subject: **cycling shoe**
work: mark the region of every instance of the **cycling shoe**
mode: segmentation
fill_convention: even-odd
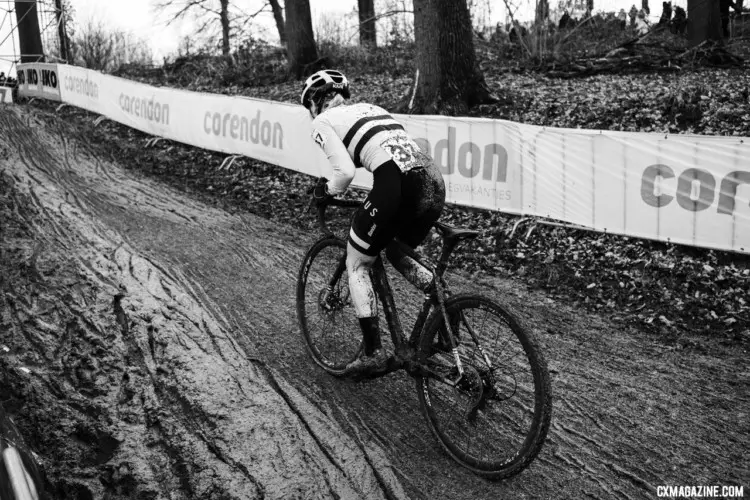
[[[347,365],[344,374],[350,376],[357,378],[372,377],[388,372],[390,357],[384,349],[379,348],[370,356],[366,356],[363,352],[354,360]]]

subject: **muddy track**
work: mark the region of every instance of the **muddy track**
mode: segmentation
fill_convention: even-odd
[[[250,215],[231,215],[120,168],[127,159],[98,158],[80,135],[50,113],[26,108],[0,110],[0,167],[14,182],[12,193],[17,213],[29,223],[33,241],[23,255],[30,264],[23,293],[5,292],[2,319],[18,334],[1,333],[0,341],[14,349],[1,365],[15,386],[31,385],[33,395],[89,430],[82,443],[65,442],[65,424],[25,408],[19,417],[34,414],[57,439],[31,438],[58,488],[89,490],[94,497],[140,494],[157,499],[174,490],[183,498],[587,498],[655,498],[658,485],[709,484],[750,486],[750,471],[746,458],[750,436],[750,364],[746,352],[699,338],[695,349],[675,349],[656,338],[557,303],[517,282],[452,274],[450,280],[455,290],[475,289],[511,305],[536,332],[550,364],[555,398],[551,434],[539,458],[523,474],[502,483],[486,482],[458,468],[439,449],[420,414],[413,382],[400,373],[364,384],[329,378],[309,360],[299,338],[293,304],[297,265],[315,236]],[[86,467],[54,463],[56,445],[98,456]],[[414,298],[399,279],[396,286],[406,316],[412,315]],[[67,277],[68,286],[49,287],[51,268]],[[12,370],[14,363],[30,367],[35,375],[24,378]],[[49,297],[47,312],[34,295]]]

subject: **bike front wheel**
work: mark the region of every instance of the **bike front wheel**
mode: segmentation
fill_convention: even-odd
[[[551,391],[547,365],[531,333],[502,305],[479,295],[459,295],[446,300],[446,309],[451,329],[457,340],[457,351],[464,373],[460,375],[454,353],[449,349],[436,347],[440,330],[446,328],[442,314],[435,314],[422,333],[418,348],[418,359],[433,375],[417,377],[417,389],[423,413],[432,431],[446,452],[460,464],[478,475],[491,479],[502,479],[515,475],[528,466],[538,454],[546,438],[551,418]]]
[[[297,284],[297,312],[300,329],[308,351],[315,362],[329,373],[338,376],[344,375],[347,364],[357,357],[361,343],[360,328],[349,292],[348,277],[345,267],[346,242],[334,237],[324,237],[316,242],[307,253],[300,269]]]

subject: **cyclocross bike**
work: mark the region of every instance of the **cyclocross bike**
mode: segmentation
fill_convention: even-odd
[[[475,294],[450,295],[443,277],[451,254],[460,241],[477,237],[479,232],[456,228],[437,222],[434,226],[442,237],[442,250],[436,266],[419,261],[434,273],[431,293],[426,295],[408,340],[404,334],[382,257],[377,259],[371,272],[373,283],[385,316],[395,350],[386,373],[402,369],[414,378],[421,408],[431,430],[444,449],[456,462],[480,476],[494,480],[508,478],[526,468],[540,451],[549,429],[551,414],[551,390],[547,365],[532,335],[506,307],[488,298]],[[345,366],[356,357],[362,348],[360,330],[350,297],[346,269],[346,242],[327,228],[325,212],[328,205],[356,208],[361,201],[333,199],[318,206],[318,224],[325,234],[313,244],[306,254],[299,272],[297,286],[297,311],[300,328],[310,355],[317,364],[332,375],[346,376]]]

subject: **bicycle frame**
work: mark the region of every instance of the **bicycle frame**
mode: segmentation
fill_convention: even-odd
[[[378,256],[372,267],[373,281],[372,285],[381,302],[398,360],[407,372],[415,376],[430,376],[444,379],[415,358],[415,349],[420,336],[434,307],[437,306],[446,326],[445,330],[449,337],[443,341],[450,344],[451,350],[458,373],[456,380],[443,380],[455,386],[464,376],[464,367],[458,352],[458,342],[452,330],[445,306],[445,295],[446,291],[442,278],[456,243],[444,244],[437,266],[432,266],[434,294],[426,295],[408,340],[406,336],[393,298],[393,292],[385,270],[382,255]],[[328,205],[348,207],[357,207],[361,202],[349,200],[332,199],[318,206],[318,221],[320,228],[332,238],[337,238],[325,223],[325,210]],[[326,287],[326,294],[331,293],[346,269],[346,252],[342,257]],[[492,368],[492,363],[482,348],[476,336],[465,318],[461,318],[482,354],[488,366]],[[429,268],[416,255],[412,254],[411,257],[420,264]],[[442,329],[438,334],[442,335]]]
[[[463,363],[458,354],[458,342],[451,328],[445,308],[445,290],[442,284],[442,272],[438,274],[441,269],[433,269],[434,277],[435,294],[426,296],[422,304],[414,325],[407,340],[393,296],[393,291],[388,278],[383,261],[382,256],[378,256],[372,267],[373,286],[381,302],[398,360],[404,369],[413,376],[430,376],[442,379],[444,378],[416,359],[415,349],[420,336],[433,309],[437,306],[440,310],[449,338],[443,340],[449,342],[458,373],[456,380],[444,379],[448,384],[455,385],[461,380],[464,374]],[[327,293],[331,293],[337,283],[341,278],[346,267],[346,254],[344,254],[338,264],[326,287]],[[477,340],[472,330],[464,320],[470,332],[471,337]],[[482,349],[487,364],[491,367],[491,362]],[[446,266],[438,266],[444,270]]]

